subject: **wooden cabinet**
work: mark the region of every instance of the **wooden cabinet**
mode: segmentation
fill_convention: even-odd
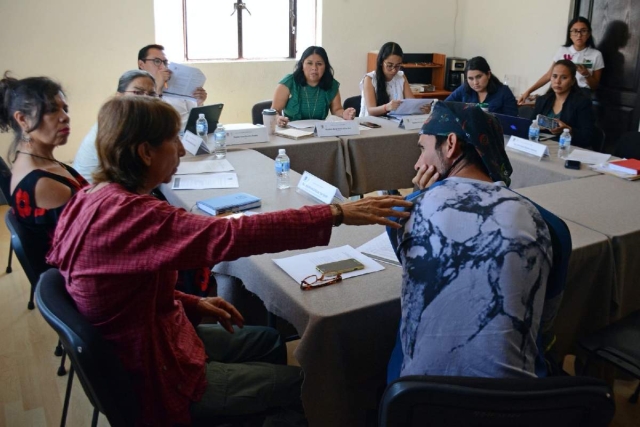
[[[403,63],[402,68],[410,84],[431,84],[435,86],[435,92],[427,92],[413,93],[418,98],[433,98],[444,99],[452,92],[444,90],[446,55],[437,53],[405,53],[403,57]],[[376,63],[378,52],[369,52],[367,55],[367,72],[374,71],[376,67]]]

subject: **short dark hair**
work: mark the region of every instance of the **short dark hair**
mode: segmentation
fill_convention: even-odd
[[[376,106],[387,104],[390,100],[387,92],[383,66],[384,61],[391,55],[395,55],[403,57],[403,51],[397,43],[393,42],[386,42],[381,48],[378,54],[376,62]]]
[[[579,16],[572,19],[569,23],[567,28],[567,32],[565,44],[563,46],[567,47],[572,46],[573,42],[571,40],[570,33],[571,27],[575,24],[579,22],[584,23],[587,27],[590,36],[586,43],[587,47],[595,48],[596,44],[592,35],[592,29],[589,19]]]
[[[461,144],[461,149],[464,155],[464,157],[467,163],[472,164],[479,168],[486,174],[490,177],[490,175],[482,159],[473,145],[471,144],[465,139],[456,134],[457,138]],[[436,140],[435,149],[438,151],[441,147],[448,139],[448,135],[435,135]]]
[[[138,78],[148,78],[152,81],[155,87],[155,78],[148,72],[144,70],[129,70],[123,74],[119,79],[118,83],[117,92],[124,93],[129,85],[132,81]]]
[[[464,82],[465,91],[470,94],[473,90],[468,83],[467,78],[467,74],[469,70],[474,70],[479,71],[485,74],[491,73],[487,87],[487,91],[489,94],[493,94],[503,85],[497,77],[492,73],[489,65],[485,58],[480,56],[475,57],[467,61],[464,72],[465,77]]]
[[[552,69],[559,65],[564,66],[568,68],[574,80],[574,82],[571,88],[571,92],[580,91],[578,86],[576,77],[577,71],[577,67],[571,60],[562,59],[557,61],[553,64]],[[552,87],[550,86],[546,93],[549,94],[555,94]]]
[[[147,167],[140,158],[138,152],[138,147],[146,141],[153,147],[159,147],[167,140],[175,137],[180,130],[181,120],[176,110],[169,104],[157,98],[142,96],[129,97],[125,96],[112,98],[101,107],[98,117],[98,131],[96,141],[96,145],[99,161],[99,165],[93,174],[94,182],[113,182],[121,185],[128,190],[134,192],[143,187],[148,171]]]
[[[293,74],[294,81],[301,86],[306,86],[307,84],[303,71],[303,64],[306,58],[314,54],[318,54],[322,58],[325,63],[325,70],[323,75],[320,80],[319,85],[320,89],[327,91],[331,89],[334,80],[333,76],[334,72],[331,66],[325,49],[319,46],[309,46],[302,54],[300,60],[296,63]]]
[[[44,114],[55,112],[59,108],[55,98],[59,93],[63,93],[61,85],[46,77],[31,77],[19,80],[10,76],[7,70],[0,82],[0,132],[7,132],[13,129],[14,137],[8,151],[8,159],[14,159],[18,144],[23,135],[23,130],[14,118],[14,113],[18,111],[28,117],[30,122],[30,128],[25,131],[30,132],[40,127]]]
[[[151,44],[146,46],[139,50],[138,56],[138,60],[142,60],[147,58],[148,52],[151,49],[157,49],[163,51],[164,51],[164,47],[162,45],[156,44]]]

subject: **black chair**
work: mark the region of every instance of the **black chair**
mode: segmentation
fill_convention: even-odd
[[[11,196],[10,189],[10,184],[12,173],[9,167],[3,158],[0,157],[0,190],[6,202],[10,205],[10,200]],[[6,273],[8,274],[12,272],[11,263],[12,265],[13,248],[11,242],[10,243],[8,260],[8,264],[6,268]]]
[[[112,427],[134,426],[139,407],[130,376],[125,370],[109,343],[99,333],[78,311],[65,286],[65,280],[58,270],[52,268],[42,274],[36,292],[36,298],[39,310],[46,321],[55,330],[64,346],[71,362],[61,421],[61,426],[65,425],[74,373],[76,373],[89,400],[94,408],[92,426],[96,426],[99,412],[103,412]]]
[[[360,113],[361,103],[361,95],[350,97],[344,100],[343,107],[345,109],[349,108],[353,108],[356,110],[355,117],[358,117]]]
[[[526,105],[521,105],[523,106],[518,106],[518,116],[526,119],[533,120],[534,116],[534,109],[532,106]]]
[[[520,379],[509,379],[427,376],[407,376],[392,382],[385,391],[379,411],[379,427],[435,426],[478,427],[482,426],[503,427],[509,426],[528,427],[594,427],[607,426],[614,416],[615,404],[611,389],[602,380],[585,377],[559,377]]]
[[[579,340],[579,344],[582,349],[586,350],[588,356],[595,356],[612,364],[621,369],[627,373],[640,380],[640,310],[639,310],[607,326],[601,330]],[[637,403],[640,393],[640,383],[628,401],[632,403]],[[585,361],[584,371],[586,370],[590,360],[590,358]]]
[[[603,130],[597,126],[595,126],[595,132],[593,138],[593,145],[592,150],[600,152],[604,152],[605,145],[606,141],[606,136]]]
[[[619,157],[640,159],[640,132],[637,131],[625,132],[616,143],[614,154],[615,156]]]
[[[263,124],[262,110],[271,108],[272,102],[271,100],[266,100],[257,103],[253,106],[251,111],[253,124]]]

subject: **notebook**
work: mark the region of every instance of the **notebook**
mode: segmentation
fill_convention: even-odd
[[[199,209],[211,215],[220,215],[220,214],[236,212],[256,208],[261,206],[261,199],[255,196],[245,193],[235,193],[233,194],[213,197],[205,200],[199,201],[196,204]]]
[[[191,110],[184,130],[189,131],[196,135],[197,135],[196,126],[196,121],[198,120],[199,114],[204,114],[208,124],[209,133],[213,133],[217,127],[223,107],[223,104],[215,104],[206,106],[192,108]]]
[[[528,139],[528,134],[529,128],[532,124],[532,120],[500,114],[494,113],[494,115],[500,122],[503,129],[504,135],[513,135],[520,138]]]
[[[276,135],[295,140],[314,136],[314,130],[304,130],[292,128],[277,128],[274,135]]]

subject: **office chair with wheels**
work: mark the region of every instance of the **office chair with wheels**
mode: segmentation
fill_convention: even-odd
[[[263,124],[262,110],[271,108],[272,102],[271,100],[266,100],[257,103],[253,105],[251,112],[253,124]]]
[[[10,189],[10,184],[12,173],[9,167],[3,158],[0,157],[0,190],[6,202],[10,205],[10,200],[11,196]],[[12,264],[13,249],[11,241],[10,242],[9,252],[8,259],[8,263],[6,269],[6,273],[8,274],[12,272],[11,264]]]
[[[353,108],[356,110],[355,117],[358,117],[360,113],[361,105],[361,95],[357,95],[359,96],[355,96],[347,98],[345,100],[343,103],[343,108],[345,109],[349,108]]]
[[[579,346],[585,350],[589,356],[595,356],[608,362],[623,370],[627,373],[640,380],[640,310],[638,310],[620,320],[613,323],[598,331],[579,340]],[[640,383],[635,391],[629,399],[629,403],[637,403],[640,393]],[[586,371],[590,358],[585,361],[583,372]]]
[[[111,426],[133,426],[138,413],[138,404],[131,380],[109,343],[99,333],[78,311],[65,286],[65,280],[58,270],[52,268],[42,274],[36,290],[36,298],[40,312],[49,325],[55,330],[64,346],[71,362],[61,421],[61,426],[65,426],[74,373],[76,373],[89,400],[94,408],[92,426],[96,426],[99,411],[106,416]]]
[[[615,404],[611,389],[601,380],[585,377],[562,377],[511,379],[428,376],[407,376],[394,381],[385,390],[379,410],[379,427],[433,427],[446,426],[469,427],[512,427],[603,427],[608,425],[615,413]]]

